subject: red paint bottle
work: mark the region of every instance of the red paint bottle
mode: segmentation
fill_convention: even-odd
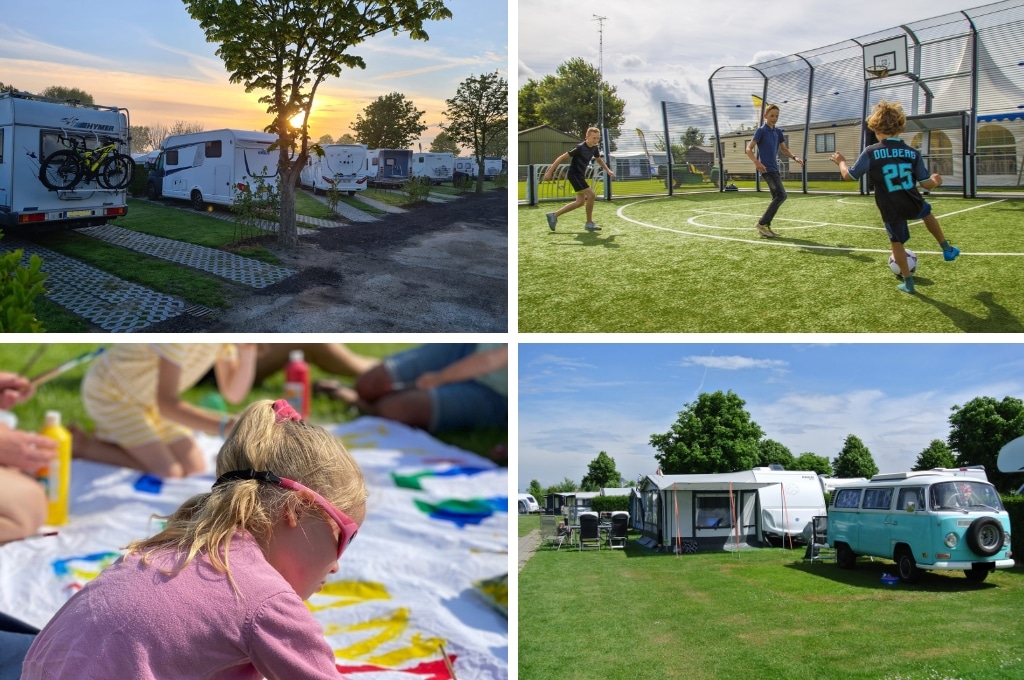
[[[302,415],[303,419],[308,419],[311,391],[309,368],[304,359],[304,353],[300,350],[292,350],[289,356],[289,360],[285,368],[284,398],[289,402],[294,409]]]

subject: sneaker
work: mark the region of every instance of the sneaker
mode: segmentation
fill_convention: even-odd
[[[546,216],[549,227],[551,231],[555,231],[556,226],[557,222],[557,216],[553,213],[547,213]]]
[[[763,236],[767,238],[774,238],[779,236],[769,228],[771,227],[764,226],[759,221],[755,226],[758,232]]]
[[[601,227],[592,222],[587,222],[585,225],[585,229],[588,231],[600,231]]]
[[[960,253],[960,251],[958,248],[951,246],[949,251],[943,250],[943,256],[945,261],[952,261],[956,259]]]
[[[905,280],[904,283],[898,284],[897,289],[903,292],[913,295],[915,292],[912,286],[913,285],[909,286]]]

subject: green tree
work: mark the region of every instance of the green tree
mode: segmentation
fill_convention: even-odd
[[[603,104],[606,128],[619,129],[625,122],[625,101],[616,95],[616,89],[601,79],[597,69],[582,58],[573,58],[558,66],[555,75],[547,75],[540,81],[539,92],[541,102],[536,110],[542,120],[556,129],[572,134],[582,139],[588,127],[599,124],[599,89],[603,89]]]
[[[912,471],[921,471],[930,470],[934,468],[950,468],[956,466],[956,460],[946,443],[939,439],[935,439],[919,454]]]
[[[518,130],[521,131],[536,127],[544,124],[538,110],[542,100],[539,91],[539,82],[531,79],[518,90]]]
[[[579,485],[573,480],[567,477],[565,477],[561,482],[548,488],[546,493],[565,493],[577,491],[579,489]]]
[[[765,439],[760,441],[758,445],[759,453],[758,466],[769,466],[774,463],[780,465],[787,470],[799,469],[794,467],[795,460],[793,455],[787,447],[777,441],[769,439]]]
[[[878,468],[873,459],[870,452],[860,439],[851,433],[844,442],[843,448],[833,462],[832,466],[836,477],[842,478],[861,477],[869,478],[878,473]]]
[[[680,141],[685,150],[691,148],[705,145],[705,135],[696,127],[691,126],[680,136]]]
[[[130,127],[130,153],[148,153],[159,146],[154,144],[149,126],[133,126]]]
[[[527,489],[527,493],[533,496],[539,503],[543,503],[543,499],[544,491],[538,480],[532,479]]]
[[[337,139],[335,143],[340,144],[344,144],[353,145],[359,143],[353,135],[349,133],[344,133]]]
[[[416,110],[414,104],[397,91],[379,97],[364,108],[363,113],[357,114],[357,120],[350,125],[354,132],[359,143],[365,144],[372,149],[406,149],[428,126],[420,120],[426,112]]]
[[[335,143],[333,137],[329,134],[324,134],[318,139],[317,143],[321,145],[329,145]]]
[[[306,165],[309,152],[308,120],[318,89],[327,77],[340,77],[343,68],[365,68],[365,60],[349,51],[376,34],[408,32],[411,39],[426,41],[429,37],[423,26],[425,21],[452,18],[442,0],[311,0],[305,3],[286,0],[183,0],[191,17],[199,22],[208,42],[219,43],[217,51],[228,70],[230,83],[243,83],[248,93],[257,90],[267,93],[259,98],[272,118],[267,130],[278,135],[278,166],[281,183],[281,202],[279,240],[282,245],[295,246],[298,241],[295,213],[295,188],[300,170]]]
[[[651,436],[650,443],[658,452],[655,456],[664,474],[732,472],[752,469],[760,459],[759,442],[764,433],[743,408],[746,403],[730,390],[726,394],[719,391],[712,394],[704,393],[699,395],[697,401],[686,406],[668,432]]]
[[[618,488],[621,482],[621,477],[616,468],[615,460],[602,450],[596,458],[591,461],[588,466],[588,471],[581,482],[582,489],[586,491],[598,491],[602,488]]]
[[[75,100],[84,104],[93,104],[95,103],[92,95],[78,88],[67,87],[54,85],[46,88],[39,93],[42,96],[56,99]]]
[[[4,83],[0,80],[0,92],[17,91],[17,88],[13,85]]]
[[[1019,398],[1008,396],[999,401],[991,397],[978,397],[962,405],[952,406],[952,414],[949,419],[951,429],[948,440],[950,449],[956,453],[956,466],[983,465],[991,482],[1001,491],[1007,492],[1016,488],[1019,483],[1019,475],[999,471],[997,465],[998,452],[1009,441],[1024,435],[1024,402]]]
[[[805,452],[797,456],[792,469],[813,471],[819,475],[829,476],[833,476],[832,466],[827,457],[817,455],[812,452]]]
[[[457,157],[460,153],[460,147],[446,131],[442,130],[433,140],[429,148],[429,152],[434,153],[451,153]]]
[[[476,193],[483,193],[484,161],[489,146],[493,145],[496,138],[505,140],[507,144],[508,110],[508,82],[496,72],[475,77],[471,76],[460,84],[454,97],[446,100],[447,107],[444,113],[450,123],[442,126],[455,142],[472,150],[481,171],[477,173]]]

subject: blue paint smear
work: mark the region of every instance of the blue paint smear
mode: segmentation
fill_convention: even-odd
[[[142,474],[139,478],[133,485],[134,489],[144,493],[159,494],[162,490],[163,480],[156,476],[149,474]]]

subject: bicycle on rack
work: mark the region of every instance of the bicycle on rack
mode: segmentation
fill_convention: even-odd
[[[49,189],[55,191],[73,190],[79,183],[96,181],[101,188],[117,190],[126,188],[131,182],[135,164],[131,157],[118,151],[117,142],[112,142],[94,149],[88,149],[84,142],[69,136],[60,139],[71,148],[57,151],[46,157],[40,165],[39,180]]]

